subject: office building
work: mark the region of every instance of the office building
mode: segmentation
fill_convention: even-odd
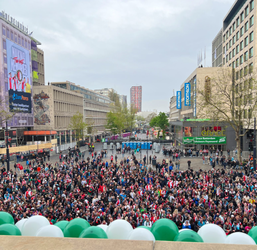
[[[89,125],[88,132],[87,130],[88,134],[95,136],[103,134],[106,130],[105,127],[107,123],[107,114],[111,109],[111,104],[113,104],[113,102],[106,96],[99,94],[94,91],[75,84],[71,82],[67,81],[65,82],[52,82],[51,85],[58,87],[76,92],[82,94],[83,98],[83,113],[82,111],[85,122]]]
[[[179,111],[181,110],[177,109],[176,102],[176,96],[172,96],[170,99],[169,112],[169,122],[174,121],[178,121],[179,119],[180,113]]]
[[[130,101],[131,105],[135,107],[139,113],[140,112],[142,111],[142,86],[132,86],[130,89]]]
[[[127,106],[127,96],[125,95],[120,95],[112,88],[105,88],[101,89],[97,89],[93,91],[99,94],[103,95],[107,97],[110,97],[110,95],[112,92],[116,93],[119,97],[119,99],[121,106]]]
[[[83,95],[70,90],[51,85],[47,85],[43,86],[34,86],[33,96],[34,114],[34,131],[28,131],[31,133],[25,133],[31,135],[37,135],[38,131],[42,131],[47,132],[43,135],[47,135],[47,142],[52,134],[56,134],[58,139],[58,145],[60,145],[75,142],[75,132],[70,129],[69,130],[71,117],[78,112],[83,113]]]
[[[0,12],[0,45],[1,49],[0,64],[0,81],[1,109],[15,113],[8,121],[8,126],[12,128],[19,128],[24,130],[33,127],[33,110],[31,94],[33,89],[32,71],[33,65],[33,61],[31,58],[32,45],[33,45],[32,41],[36,40],[29,35],[28,29],[14,18],[4,12]],[[5,127],[5,124],[0,121],[1,127]]]
[[[222,66],[223,58],[222,48],[223,49],[222,43],[222,37],[223,35],[222,28],[218,33],[214,40],[213,39],[212,46],[212,67],[220,67]]]

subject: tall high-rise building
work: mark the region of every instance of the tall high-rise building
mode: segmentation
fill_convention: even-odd
[[[130,89],[130,101],[131,105],[132,105],[136,108],[138,112],[141,112],[142,110],[142,86],[132,86]]]

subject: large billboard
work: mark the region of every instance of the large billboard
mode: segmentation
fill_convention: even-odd
[[[189,83],[185,83],[184,86],[184,106],[191,106],[191,86],[190,81]]]
[[[32,91],[31,75],[29,51],[7,39],[6,40],[7,59],[8,81],[9,107],[10,112],[21,113],[31,113],[31,108],[32,104],[31,99],[31,89]]]

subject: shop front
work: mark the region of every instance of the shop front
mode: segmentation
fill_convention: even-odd
[[[225,151],[228,149],[233,150],[236,146],[235,137],[235,133],[231,126],[225,123],[220,122],[219,124],[215,124],[214,122],[210,121],[197,121],[199,120],[194,121],[192,118],[181,122],[180,126],[175,126],[180,129],[179,134],[174,127],[174,131],[176,131],[175,136],[178,139],[180,139],[184,149],[199,150],[205,150],[203,149],[212,150],[219,150]],[[181,137],[182,134],[182,139]]]

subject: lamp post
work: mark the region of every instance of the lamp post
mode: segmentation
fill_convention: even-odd
[[[253,158],[254,170],[256,170],[256,118],[254,118],[254,132],[253,147]]]
[[[9,144],[8,142],[9,138],[8,125],[6,120],[6,129],[5,133],[6,139],[6,155],[7,159],[6,157],[7,165],[7,172],[9,172],[10,168],[9,149]]]

